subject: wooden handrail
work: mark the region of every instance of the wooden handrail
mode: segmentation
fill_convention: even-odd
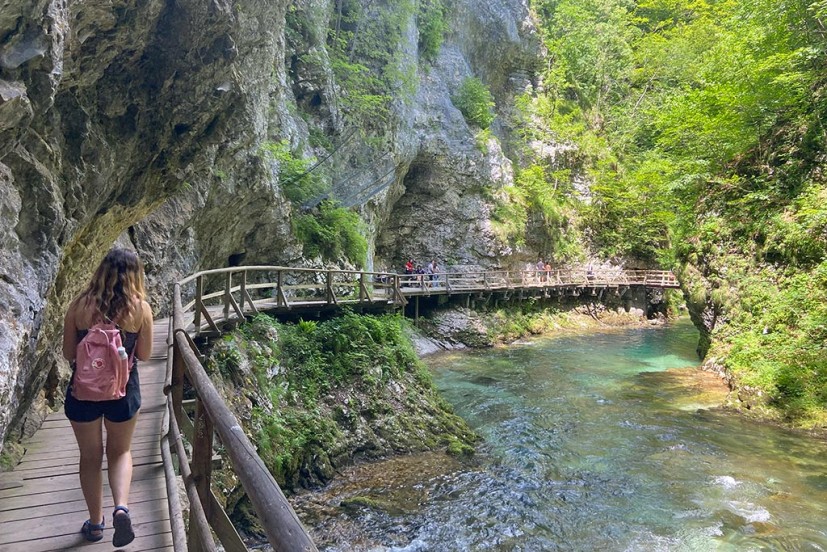
[[[201,447],[212,449],[211,438],[213,429],[223,444],[234,471],[248,496],[271,545],[277,551],[316,551],[315,546],[273,477],[244,432],[239,421],[229,409],[217,391],[192,347],[185,327],[180,282],[173,287],[173,364],[180,362],[198,398],[196,426],[200,430]],[[176,417],[185,415],[180,401],[183,383],[173,376],[168,389],[168,408],[173,414],[171,421],[181,468],[194,515],[190,519],[190,545],[198,550],[215,550],[215,545],[209,535],[211,526],[223,544],[226,537],[226,527],[218,523],[220,513],[211,511],[214,503],[210,487],[210,469],[204,464],[194,464],[187,457],[178,431]],[[198,450],[198,457],[212,459],[212,450]],[[228,541],[233,541],[233,550],[238,548],[231,536]],[[231,299],[226,299],[225,308]],[[227,276],[228,287],[231,279]],[[221,271],[228,274],[232,271]]]
[[[174,552],[183,552],[187,550],[186,531],[178,491],[178,486],[171,454],[170,439],[176,447],[181,439],[171,407],[172,401],[168,398],[162,421],[161,442],[162,460],[164,468],[173,545]],[[171,317],[169,321],[166,343],[167,351],[167,357],[164,388],[164,393],[168,395],[172,389],[173,373],[174,324]]]

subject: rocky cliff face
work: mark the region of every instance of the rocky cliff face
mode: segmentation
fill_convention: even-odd
[[[489,193],[512,179],[510,164],[496,139],[483,149],[450,98],[466,76],[478,75],[492,88],[500,116],[493,133],[508,143],[508,109],[514,94],[530,87],[539,55],[525,0],[454,0],[447,11],[450,30],[434,63],[417,60],[417,22],[413,11],[395,48],[413,81],[408,95],[394,99],[384,124],[362,133],[344,114],[337,99],[343,94],[327,53],[327,33],[338,3],[319,0],[279,1],[106,1],[2,0],[0,6],[0,443],[36,426],[45,410],[60,403],[69,368],[59,355],[63,311],[107,249],[116,241],[136,247],[146,263],[153,307],[164,313],[171,281],[192,271],[240,262],[282,264],[319,262],[304,258],[289,224],[296,210],[283,196],[278,164],[262,154],[262,144],[286,139],[294,150],[328,159],[325,170],[341,203],[357,208],[367,224],[371,252],[368,265],[395,265],[405,256],[449,258],[453,264],[494,266],[507,251],[488,229]],[[289,17],[302,16],[302,32],[290,34]],[[313,134],[333,137],[326,147],[310,139]]]

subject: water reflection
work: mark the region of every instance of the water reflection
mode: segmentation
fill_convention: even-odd
[[[680,324],[671,328],[638,330],[541,340],[500,350],[447,355],[427,360],[444,395],[486,440],[473,463],[464,464],[440,454],[419,455],[351,469],[325,491],[301,496],[296,507],[323,549],[334,551],[359,550],[505,550],[827,550],[824,516],[827,505],[827,448],[824,443],[709,408],[721,403],[727,392],[716,377],[696,370],[695,333],[690,324]]]

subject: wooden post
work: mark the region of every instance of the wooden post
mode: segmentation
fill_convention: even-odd
[[[283,271],[279,270],[277,274],[277,288],[276,292],[277,296],[277,307],[285,307],[290,308],[288,301],[284,292]]]
[[[241,294],[239,306],[242,313],[244,309],[244,304],[247,293],[246,288],[247,278],[247,274],[246,270],[242,272],[242,277],[240,285],[240,296]]]
[[[184,374],[185,366],[181,352],[178,350],[178,346],[173,339],[173,344],[172,348],[173,360],[171,382],[170,392],[172,401],[172,407],[174,415],[179,426],[182,425],[181,419],[184,414],[182,409]]]
[[[417,295],[415,298],[415,308],[414,319],[416,325],[418,323],[419,313],[419,303],[420,297]]]
[[[213,444],[213,423],[199,398],[196,403],[195,425],[194,440],[192,444],[192,459],[190,463],[192,474],[207,521],[213,518],[211,510],[212,504],[209,498],[211,491],[210,485],[212,468]]]
[[[332,272],[328,270],[326,274],[326,301],[329,306],[333,301],[332,275]]]
[[[363,271],[360,274],[360,280],[359,299],[360,303],[365,301],[366,279],[366,275]]]
[[[230,302],[230,298],[232,283],[232,273],[227,271],[225,280],[224,301],[223,313],[225,321],[229,320]]]
[[[203,294],[203,276],[198,276],[196,280],[196,292],[194,308],[195,312],[194,320],[194,324],[196,335],[200,333],[201,317],[201,312],[203,308],[202,298]]]

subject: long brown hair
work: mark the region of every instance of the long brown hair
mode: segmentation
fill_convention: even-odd
[[[87,306],[94,307],[103,318],[111,321],[120,316],[133,313],[138,304],[136,300],[143,300],[146,296],[144,285],[144,269],[143,264],[134,251],[120,248],[114,248],[107,253],[98,267],[85,291],[81,294],[81,298]]]

